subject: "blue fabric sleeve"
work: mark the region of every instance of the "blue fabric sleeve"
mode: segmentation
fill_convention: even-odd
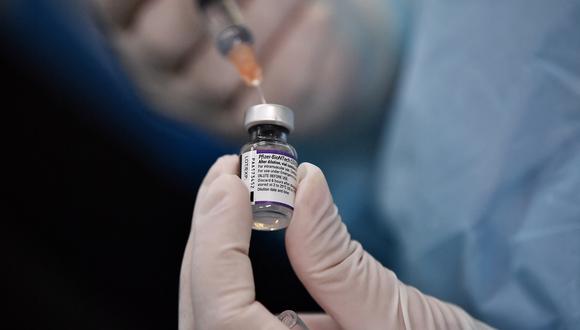
[[[436,297],[459,304],[474,316],[499,328],[514,329],[537,329],[576,328],[580,322],[580,37],[580,2],[567,0],[543,1],[449,1],[419,1],[401,87],[383,142],[376,193],[382,225],[395,236],[397,257],[393,268],[402,280]]]
[[[40,0],[23,0],[8,3],[2,24],[12,38],[23,61],[37,72],[39,79],[43,79],[53,87],[67,92],[71,99],[76,99],[87,106],[78,109],[78,115],[87,118],[104,134],[111,136],[115,142],[138,154],[144,162],[178,185],[190,187],[198,183],[214,160],[222,154],[236,152],[238,147],[227,143],[196,126],[182,123],[166,118],[154,111],[142,98],[109,47],[106,39],[97,31],[95,22],[81,4],[64,1]]]

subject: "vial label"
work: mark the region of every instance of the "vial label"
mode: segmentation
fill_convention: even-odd
[[[242,154],[241,159],[241,178],[250,191],[250,199],[251,205],[262,204],[278,204],[293,209],[296,187],[297,161],[291,154],[283,151],[275,150],[252,150]]]

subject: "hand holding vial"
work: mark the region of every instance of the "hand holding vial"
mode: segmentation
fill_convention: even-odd
[[[287,227],[292,216],[296,187],[296,173],[298,165],[297,152],[287,141],[288,134],[294,129],[294,118],[292,110],[280,105],[270,104],[261,104],[250,107],[246,112],[244,125],[250,136],[250,141],[240,149],[240,177],[248,189],[250,194],[249,200],[254,215],[253,229],[268,231],[279,230]]]
[[[416,289],[401,283],[394,274],[370,256],[358,242],[352,241],[334,203],[323,174],[316,166],[304,162],[298,169],[294,214],[286,233],[286,247],[291,264],[301,282],[327,314],[300,315],[309,330],[334,329],[358,330],[363,329],[435,328],[450,329],[488,329],[485,325],[472,318],[458,307],[423,294]],[[253,219],[248,190],[238,175],[239,160],[237,155],[223,156],[212,166],[199,189],[193,215],[192,227],[182,263],[180,286],[179,329],[184,330],[233,329],[239,330],[272,329],[288,330],[286,326],[255,299],[255,286],[248,252]]]

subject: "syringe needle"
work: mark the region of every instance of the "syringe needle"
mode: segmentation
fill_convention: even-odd
[[[267,103],[265,99],[263,91],[261,87],[262,86],[258,84],[257,86],[256,84],[256,88],[263,104],[266,104]]]

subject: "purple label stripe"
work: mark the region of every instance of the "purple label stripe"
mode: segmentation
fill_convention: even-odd
[[[279,202],[273,201],[255,201],[255,205],[272,204],[283,206],[289,208],[293,210],[294,208],[291,206],[287,204]]]
[[[278,150],[260,149],[259,149],[255,151],[259,154],[274,154],[283,155],[291,158],[295,160],[297,158],[288,152]]]

